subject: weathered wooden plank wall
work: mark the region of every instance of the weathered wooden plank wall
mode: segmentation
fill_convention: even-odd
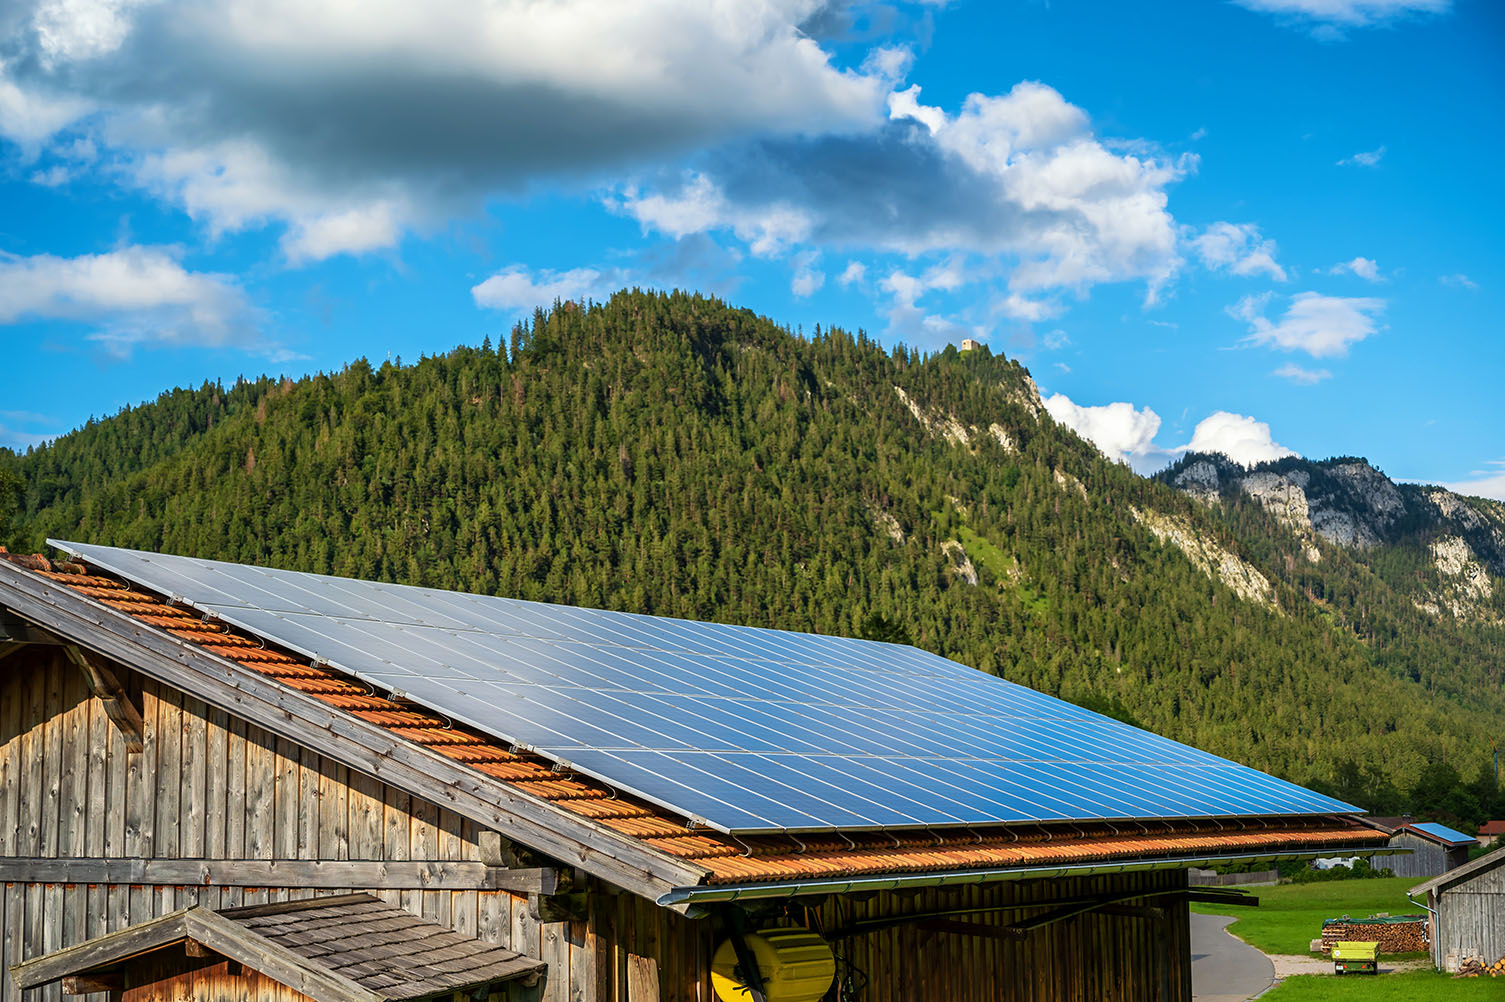
[[[1445,889],[1436,898],[1438,924],[1437,941],[1434,947],[1434,957],[1444,969],[1456,969],[1456,964],[1470,957],[1481,958],[1487,965],[1505,956],[1505,865],[1479,873],[1465,881]]]
[[[358,773],[139,675],[122,672],[127,690],[143,711],[143,751],[127,755],[123,736],[88,692],[80,671],[53,649],[39,646],[0,662],[0,856],[60,858],[383,860],[481,861],[480,828],[468,819]],[[14,882],[0,886],[0,1002],[61,1002],[58,986],[18,994],[9,980],[10,964],[195,903],[215,908],[313,896],[307,887],[157,887]],[[530,920],[513,921],[513,911],[527,912],[527,901],[504,891],[394,890],[360,887],[417,913],[492,942],[510,945],[515,931],[528,937]]]
[[[269,1002],[311,1002],[309,997],[280,984],[255,970],[237,968],[234,974],[228,962],[211,958],[189,958],[181,947],[171,947],[127,962],[124,966],[122,1002]],[[504,985],[485,998],[483,1002],[509,1002],[510,997]]]
[[[821,928],[834,931],[855,922],[894,915],[959,912],[946,918],[997,931],[995,935],[969,935],[936,929],[919,922],[845,939],[842,957],[868,985],[865,1002],[903,1002],[914,999],[978,1000],[1012,999],[1029,1000],[1088,999],[1125,1002],[1190,1000],[1188,918],[1185,899],[1155,896],[1130,903],[1155,908],[1157,916],[1093,912],[1033,931],[1021,940],[1005,935],[1002,929],[1042,910],[984,911],[1010,905],[1073,898],[1185,889],[1185,870],[1105,876],[1013,882],[925,890],[911,894],[884,893],[862,901],[829,897],[814,918]]]
[[[48,649],[34,648],[0,662],[0,856],[68,858],[498,861],[500,838],[449,810],[359,773],[169,688],[122,670],[122,682],[143,713],[143,750],[133,756],[72,663]],[[1185,1002],[1191,998],[1185,902],[1156,899],[1162,917],[1094,914],[1047,927],[1020,941],[935,931],[911,924],[845,941],[843,954],[868,980],[868,1002],[911,1000],[1078,999]],[[526,1002],[712,1002],[709,969],[717,932],[709,920],[691,920],[597,880],[578,880],[589,892],[584,918],[540,923],[525,898],[503,891],[360,888],[423,916],[549,962],[550,974],[536,988],[513,991]],[[307,887],[129,886],[14,882],[0,885],[0,966],[10,964],[192,904],[219,908],[312,896]],[[875,896],[861,901],[833,897],[792,917],[828,930],[869,917],[1185,887],[1184,870],[1068,880],[1045,880]],[[0,1002],[62,1002],[58,986],[17,993],[6,970]],[[1027,914],[1015,911],[956,915],[956,919],[1002,928]]]
[[[1390,844],[1395,847],[1414,850],[1411,854],[1374,857],[1374,866],[1391,869],[1396,876],[1415,877],[1427,877],[1439,875],[1467,861],[1467,846],[1457,849],[1447,849],[1434,842],[1406,833],[1400,833],[1390,838]]]
[[[842,940],[837,949],[856,978],[867,982],[864,1002],[978,1002],[1079,999],[1113,1002],[1191,1002],[1188,907],[1181,897],[1152,897],[1133,904],[1154,906],[1159,916],[1091,913],[1037,930],[1017,941],[1002,934],[1003,928],[1040,910],[983,911],[1009,905],[1069,898],[1185,889],[1185,870],[1108,876],[1044,880],[925,890],[908,894],[885,892],[859,901],[831,896],[816,908],[792,907],[786,921],[832,931],[854,922],[897,915],[961,910],[951,918],[999,931],[996,937],[934,931],[917,922]],[[653,980],[663,1002],[710,1002],[709,967],[718,936],[712,922],[689,920],[637,897],[594,888],[588,928],[572,931],[600,944],[592,956],[570,955],[575,981],[569,994],[547,995],[558,999],[643,1002],[633,987]],[[594,962],[594,985],[581,983]]]

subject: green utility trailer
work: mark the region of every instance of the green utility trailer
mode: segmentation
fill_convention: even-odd
[[[1347,973],[1362,973],[1377,974],[1377,962],[1378,942],[1368,942],[1342,941],[1335,944],[1331,952],[1335,965],[1335,973],[1339,975]]]

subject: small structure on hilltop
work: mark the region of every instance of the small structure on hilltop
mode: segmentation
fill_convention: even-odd
[[[977,339],[963,339],[960,346],[960,350],[964,352],[976,350],[981,348],[981,344]]]
[[[1474,838],[1436,822],[1416,822],[1410,815],[1398,817],[1365,816],[1362,820],[1388,835],[1390,848],[1401,851],[1382,864],[1397,876],[1414,877],[1427,877],[1445,873],[1467,862],[1469,850],[1478,844]]]
[[[1479,961],[1487,969],[1505,957],[1505,848],[1501,848],[1413,888],[1409,892],[1412,897],[1424,895],[1429,916],[1430,950],[1434,964],[1442,971],[1455,972],[1472,961]]]

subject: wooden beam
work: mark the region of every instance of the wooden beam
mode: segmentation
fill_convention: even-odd
[[[982,928],[1007,930],[999,936],[1016,940],[1031,930],[1089,912],[1152,917],[1162,910],[1151,906],[1127,906],[1125,902],[1151,898],[1183,897],[1194,900],[1245,905],[1258,905],[1258,898],[1239,891],[1177,888],[1157,891],[1143,891],[1111,896],[1082,896],[1010,903],[983,907],[965,907],[881,916],[859,921],[826,933],[827,940],[838,940],[881,931],[905,925],[922,925],[935,931],[966,932],[965,927],[974,925],[964,919],[980,915],[1050,909],[1044,913],[1015,923],[1008,927],[986,926]]]
[[[119,972],[110,972],[92,975],[68,976],[61,980],[61,992],[65,995],[83,995],[123,990],[123,978]]]
[[[0,607],[0,643],[55,645],[63,643],[61,639],[6,607]]]
[[[144,722],[140,711],[130,699],[115,673],[104,660],[92,652],[73,644],[67,644],[64,649],[67,656],[82,672],[91,695],[100,700],[107,716],[121,732],[125,739],[125,748],[128,753],[139,753],[143,747]]]
[[[88,972],[92,968],[104,966],[179,941],[186,933],[186,916],[191,909],[183,909],[158,918],[14,965],[11,969],[12,978],[17,988],[25,990],[56,982],[64,977]]]
[[[652,957],[642,956],[628,952],[627,956],[626,977],[627,997],[626,1002],[661,1002],[660,981],[657,960]]]
[[[925,920],[969,917],[988,914],[1081,906],[1105,911],[1105,898],[1101,896],[1076,896],[1032,901],[1020,901],[982,907],[961,907],[896,914],[861,920],[825,933],[827,940],[837,940],[877,932]],[[1257,904],[1258,900],[1238,891],[1212,892],[1226,896],[1213,899],[1219,902],[1245,904]],[[1132,900],[1139,897],[1197,894],[1197,890],[1176,889],[1156,892],[1139,892],[1117,900]]]
[[[1186,893],[1187,901],[1207,903],[1257,907],[1260,900],[1257,896],[1246,892],[1230,890],[1217,890],[1205,888],[1191,888]]]
[[[219,914],[237,921],[248,918],[283,915],[350,904],[366,904],[377,900],[374,895],[366,892],[356,892],[347,894],[269,902],[264,904],[244,906],[221,910]]]
[[[557,872],[550,868],[509,869],[472,861],[240,860],[121,858],[74,858],[0,857],[0,883],[133,885],[148,886],[297,887],[311,889],[365,887],[400,890],[506,890],[518,893],[553,895],[558,885]]]
[[[995,939],[1007,942],[1018,942],[1025,934],[1008,927],[944,918],[933,918],[915,923],[918,928],[929,931],[963,935],[975,937]]]
[[[531,795],[325,703],[81,595],[67,587],[0,560],[0,595],[7,606],[94,651],[371,777],[430,800],[522,844],[654,901],[676,887],[700,884],[708,871],[583,818],[552,802]]]
[[[1258,904],[1258,899],[1245,895],[1228,892],[1213,892],[1214,897],[1203,899],[1199,890],[1190,890],[1185,887],[1155,891],[1106,895],[1060,907],[1039,915],[1014,923],[1010,928],[1022,934],[1084,914],[1099,911],[1131,901],[1152,898],[1178,897],[1190,899],[1221,901],[1225,903]]]
[[[1097,909],[1096,913],[1100,914],[1152,920],[1159,920],[1164,918],[1166,913],[1164,908],[1153,906],[1109,905]]]

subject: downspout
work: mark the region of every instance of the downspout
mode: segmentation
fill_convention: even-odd
[[[1408,891],[1406,896],[1409,902],[1416,906],[1423,908],[1428,914],[1430,918],[1430,929],[1432,942],[1429,944],[1435,968],[1441,972],[1440,953],[1440,915],[1428,905],[1422,902],[1417,902]]]

